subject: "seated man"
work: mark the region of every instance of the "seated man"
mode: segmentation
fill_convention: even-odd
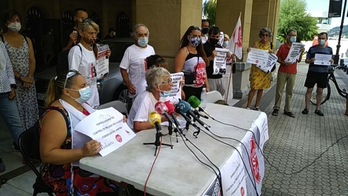
[[[146,74],[146,80],[147,84],[146,91],[137,96],[133,103],[132,107],[130,111],[127,123],[136,133],[142,130],[149,129],[153,128],[153,126],[148,120],[148,113],[155,111],[155,104],[159,101],[161,93],[170,91],[173,85],[170,73],[165,69],[161,67],[156,67],[149,70]],[[163,116],[162,121],[166,120]]]

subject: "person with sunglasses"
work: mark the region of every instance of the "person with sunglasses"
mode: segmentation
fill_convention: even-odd
[[[44,180],[53,190],[56,196],[65,195],[97,195],[101,192],[118,192],[118,183],[78,168],[78,162],[82,157],[96,156],[101,149],[101,145],[98,141],[92,140],[82,144],[74,140],[74,128],[79,122],[90,114],[95,111],[86,103],[92,94],[86,80],[78,71],[73,70],[60,74],[50,80],[45,103],[47,109],[41,118],[40,125],[40,153],[42,161],[41,172]],[[64,112],[69,119],[67,123],[59,111],[51,109],[49,109],[53,107],[58,108]]]
[[[97,47],[95,43],[97,36],[99,32],[99,26],[95,22],[90,19],[87,19],[80,23],[78,27],[78,32],[81,38],[79,43],[75,46],[70,49],[68,57],[69,69],[72,70],[76,70],[80,73],[86,78],[87,82],[90,87],[91,91],[91,97],[87,102],[92,108],[96,108],[100,105],[99,98],[99,94],[97,86],[97,75],[96,71],[97,61],[96,56],[97,58]]]
[[[146,80],[147,84],[146,91],[137,96],[134,101],[129,114],[127,122],[128,126],[136,132],[138,132],[146,129],[150,129],[154,127],[148,120],[148,113],[155,111],[155,105],[160,99],[161,93],[165,93],[171,91],[173,85],[171,76],[169,72],[165,68],[159,67],[153,67],[146,72]],[[162,121],[166,121],[165,117],[162,117]]]
[[[252,65],[249,79],[250,83],[250,88],[251,88],[248,94],[248,99],[246,109],[250,109],[255,93],[257,92],[255,105],[253,109],[258,110],[260,105],[261,99],[263,94],[263,90],[269,88],[271,84],[271,73],[266,73],[260,69],[255,65]],[[259,34],[260,40],[255,42],[252,46],[252,48],[255,48],[269,51],[269,53],[273,53],[273,51],[272,42],[270,41],[272,34],[271,30],[268,28],[264,28],[260,30]],[[250,48],[248,48],[248,53],[250,50]]]

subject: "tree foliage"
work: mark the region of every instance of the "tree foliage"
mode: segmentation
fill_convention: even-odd
[[[283,42],[285,41],[287,30],[297,30],[297,38],[301,41],[305,41],[312,40],[315,35],[317,35],[317,23],[316,19],[311,17],[310,15],[306,13],[306,4],[304,0],[281,0],[280,9],[280,13],[278,25],[278,39]]]
[[[206,15],[208,22],[209,20],[210,26],[211,26],[215,25],[216,19],[216,12],[217,0],[208,0],[204,2],[203,7],[203,13],[205,17]]]

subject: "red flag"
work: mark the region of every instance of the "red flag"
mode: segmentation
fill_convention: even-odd
[[[240,14],[236,25],[230,40],[229,45],[229,49],[232,54],[235,54],[238,59],[242,59],[242,31],[241,20],[241,16]]]

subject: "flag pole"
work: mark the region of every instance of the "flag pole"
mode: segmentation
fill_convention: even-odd
[[[232,61],[230,72],[227,91],[225,98],[225,101],[228,103],[229,92],[230,90],[232,78],[233,72],[233,63]],[[235,55],[236,45],[238,44],[234,43],[235,46],[234,47],[233,55]],[[237,20],[237,23],[238,21],[241,16],[241,11]],[[233,99],[233,94],[232,97]],[[231,38],[232,40],[232,37]]]

